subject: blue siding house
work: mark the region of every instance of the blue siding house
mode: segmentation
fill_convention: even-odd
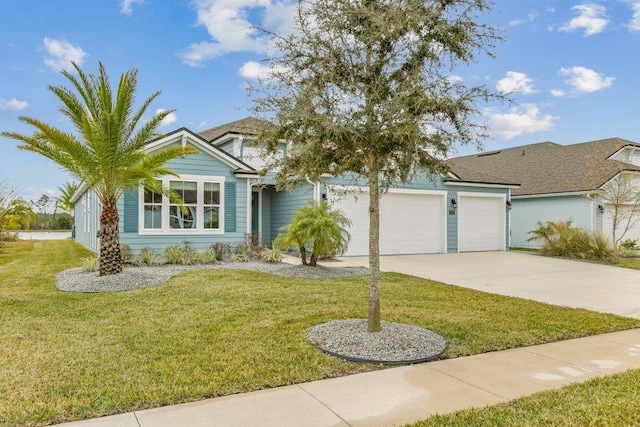
[[[640,190],[640,144],[617,137],[563,146],[552,142],[545,142],[450,159],[453,168],[472,173],[489,173],[520,183],[520,187],[513,190],[511,217],[511,245],[519,247],[536,247],[540,243],[528,240],[530,236],[529,232],[537,227],[538,222],[562,220],[572,220],[572,225],[610,237],[613,236],[613,223],[614,207],[603,194],[604,189],[624,176],[635,182],[636,191]],[[640,239],[640,221],[632,221],[629,227],[622,225],[616,228],[616,239]]]
[[[244,243],[247,233],[258,233],[265,245],[270,246],[280,228],[290,222],[298,208],[312,201],[328,200],[351,219],[351,241],[346,255],[368,255],[368,190],[358,176],[324,177],[320,182],[300,181],[292,191],[276,191],[272,171],[265,171],[266,163],[259,146],[254,143],[262,122],[254,118],[245,118],[195,134],[184,127],[148,144],[145,149],[151,151],[177,144],[193,146],[199,153],[172,160],[168,164],[180,177],[163,177],[162,184],[181,194],[185,208],[181,209],[166,197],[146,191],[141,188],[126,192],[119,202],[121,244],[128,244],[135,252],[146,246],[160,252],[164,246],[186,241],[201,249],[217,242],[233,244]],[[519,186],[488,174],[453,167],[447,177],[416,175],[410,184],[393,186],[381,199],[381,254],[448,253],[465,251],[505,250],[509,247],[511,190]],[[100,206],[92,190],[84,186],[75,194],[76,240],[97,253],[99,247],[98,237]],[[282,153],[286,155],[286,144],[282,144]]]

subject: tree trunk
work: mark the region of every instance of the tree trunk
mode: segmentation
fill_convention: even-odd
[[[119,219],[116,202],[113,198],[104,201],[100,218],[100,261],[99,272],[100,276],[121,273],[123,269],[123,263],[120,249],[118,225]]]
[[[380,307],[380,270],[379,247],[379,220],[380,222],[379,207],[380,200],[378,175],[377,171],[369,171],[369,178],[370,195],[369,214],[369,263],[370,273],[368,317],[368,332],[378,332],[381,330]]]

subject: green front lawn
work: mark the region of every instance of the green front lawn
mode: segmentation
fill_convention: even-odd
[[[91,294],[66,293],[55,290],[55,273],[77,265],[87,252],[73,241],[28,241],[7,244],[0,258],[0,426],[62,422],[314,380],[382,368],[377,366],[344,362],[325,355],[310,345],[304,335],[313,325],[335,319],[366,317],[368,278],[314,279],[289,278],[252,272],[224,270],[195,270],[178,276],[165,285],[150,289],[117,293]],[[638,320],[493,295],[399,274],[382,274],[382,319],[422,326],[443,335],[451,343],[445,357],[455,357],[630,328],[640,326]]]
[[[633,269],[640,270],[640,258],[621,258],[616,264],[616,266],[620,267]]]
[[[573,426],[577,427],[592,426],[640,426],[640,370],[632,370],[627,372],[590,380],[586,382],[567,386],[557,390],[542,392],[505,403],[481,409],[469,409],[450,414],[433,416],[423,421],[411,424],[412,427],[497,426]]]

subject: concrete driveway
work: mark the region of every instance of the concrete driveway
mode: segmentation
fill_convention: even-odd
[[[583,308],[636,318],[640,318],[640,271],[581,262],[550,258],[519,252],[479,252],[475,253],[381,256],[381,270],[398,272],[492,293],[529,299],[557,305]],[[351,264],[368,266],[368,257],[346,257],[341,260]]]

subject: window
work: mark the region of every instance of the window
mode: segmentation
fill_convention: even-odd
[[[204,229],[215,229],[219,228],[220,197],[220,183],[208,182],[204,182]]]
[[[170,190],[176,193],[180,197],[183,202],[182,206],[177,204],[171,203],[169,209],[169,228],[174,229],[193,229],[197,228],[198,189],[197,188],[197,182],[191,181],[170,181]]]
[[[141,214],[139,230],[141,234],[172,233],[186,234],[200,232],[212,234],[222,234],[224,227],[223,222],[224,212],[223,199],[224,177],[182,176],[180,180],[170,177],[158,180],[158,184],[176,193],[182,200],[183,204],[174,203],[165,195],[142,189],[140,191],[142,202],[140,206]]]
[[[161,193],[157,193],[150,190],[144,190],[144,229],[160,229],[161,227],[163,195]],[[162,185],[160,181],[157,181],[158,185]]]

